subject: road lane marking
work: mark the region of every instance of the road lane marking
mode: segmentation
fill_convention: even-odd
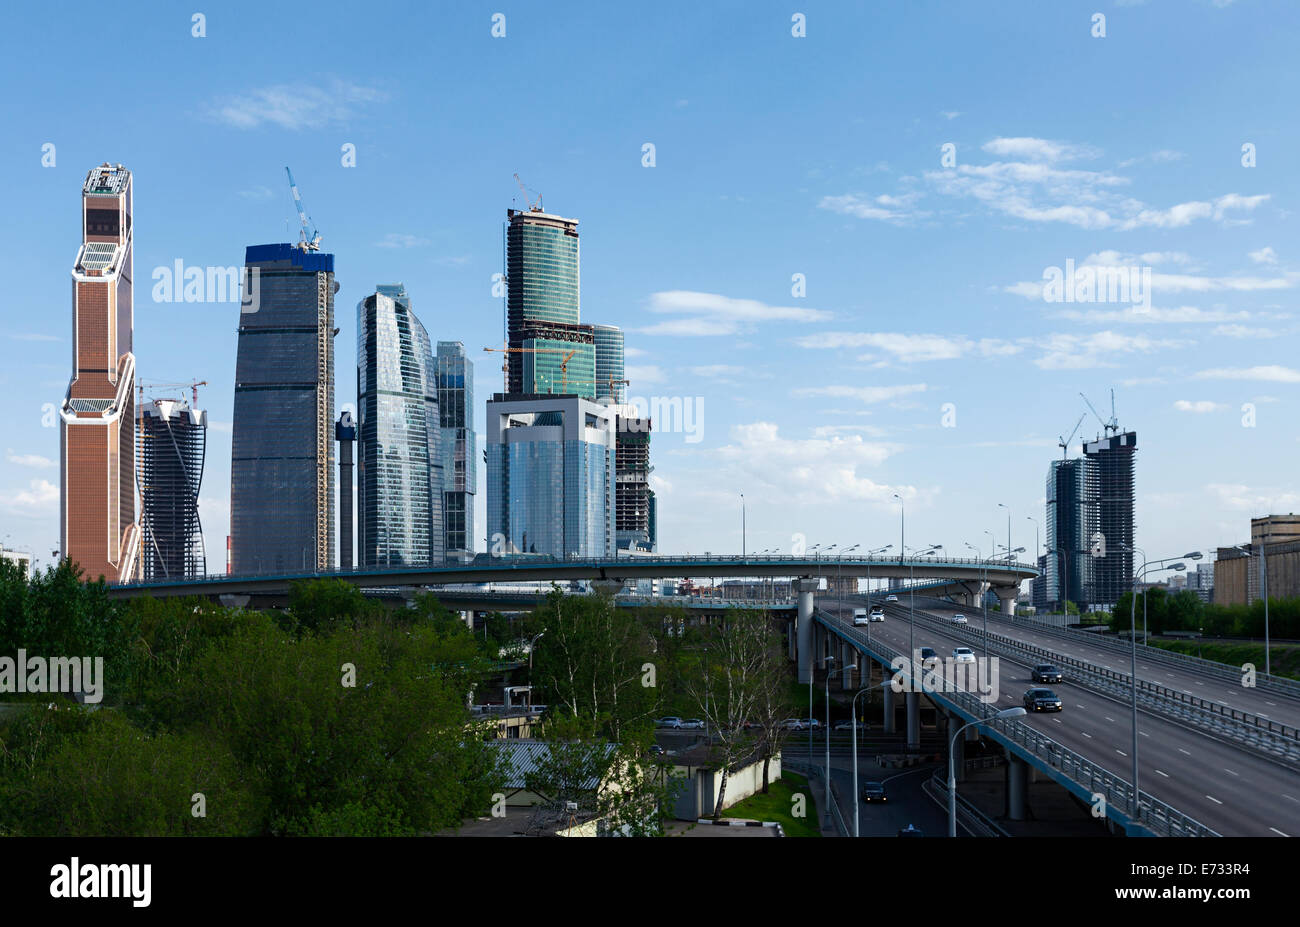
[[[1089,739],[1093,739],[1091,735],[1085,732],[1080,732],[1083,736],[1088,737]]]
[[[1289,837],[1289,835],[1275,828],[1271,827],[1269,829],[1275,833],[1283,837]]]
[[[1281,793],[1283,797],[1294,802],[1300,803],[1300,799],[1298,799],[1290,795],[1283,793]]]
[[[1186,755],[1191,756],[1192,754],[1188,751],[1182,748],[1178,748],[1180,752]]]
[[[1212,796],[1207,794],[1205,797],[1216,803],[1216,804],[1223,805],[1223,802],[1217,799]]]
[[[1231,769],[1225,768],[1225,771],[1235,776],[1239,776],[1240,774]]]
[[[1155,772],[1166,778],[1170,778],[1170,776],[1166,773],[1159,769],[1156,769]]]
[[[1104,716],[1107,721],[1114,723],[1114,719],[1108,716]]]
[[[1127,757],[1128,755],[1123,751],[1116,748],[1116,752],[1122,756]]]

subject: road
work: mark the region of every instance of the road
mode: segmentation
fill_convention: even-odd
[[[1138,719],[1141,790],[1191,816],[1225,836],[1300,836],[1300,774],[1265,759],[1239,750],[1162,717],[1141,712]],[[1066,703],[1063,712],[1026,717],[1023,721],[1064,746],[1126,778],[1131,778],[1131,713],[1128,705],[1068,683],[1053,687]],[[999,708],[1019,706],[1024,691],[1032,686],[1029,664],[1002,657],[999,664]],[[886,607],[887,621],[870,626],[870,636],[903,653],[908,649],[908,627],[906,603]],[[949,656],[954,647],[971,645],[919,622],[915,628],[915,647],[931,646],[942,656]],[[845,632],[865,641],[864,628],[851,627],[852,604],[821,598],[818,603],[824,611],[838,616]]]

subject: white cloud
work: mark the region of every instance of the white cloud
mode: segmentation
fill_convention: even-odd
[[[985,143],[982,147],[984,151],[999,157],[1026,158],[1035,161],[1058,161],[1094,158],[1099,156],[1100,152],[1090,146],[1072,144],[1031,137],[999,137]]]
[[[694,375],[706,378],[723,378],[738,375],[744,372],[745,368],[736,365],[718,364],[690,367],[689,371]]]
[[[429,244],[428,240],[411,234],[403,233],[387,233],[383,240],[375,243],[376,247],[391,248],[411,248]]]
[[[1122,355],[1149,353],[1158,349],[1181,346],[1183,342],[1172,340],[1158,340],[1139,335],[1127,335],[1107,330],[1085,335],[1063,334],[1051,334],[1033,340],[1044,353],[1033,362],[1039,368],[1051,370],[1067,369],[1072,370],[1117,366]]]
[[[56,462],[43,456],[34,454],[17,454],[11,449],[7,449],[6,456],[7,461],[18,466],[34,468],[51,468],[56,466]]]
[[[1147,324],[1182,324],[1217,323],[1248,319],[1251,313],[1245,311],[1203,310],[1196,307],[1186,306],[1167,309],[1154,307],[1147,309],[1132,306],[1124,308],[1110,308],[1090,310],[1064,309],[1051,313],[1057,318],[1100,324],[1116,323]]]
[[[625,370],[625,377],[635,386],[663,382],[666,378],[660,367],[653,365],[645,365],[643,366],[628,366]]]
[[[649,335],[688,336],[716,336],[736,334],[740,327],[733,321],[713,321],[702,319],[677,319],[662,322],[633,330],[639,333]]]
[[[209,432],[232,433],[232,422],[209,420],[208,427]]]
[[[990,356],[1014,354],[1022,350],[1019,346],[995,339],[972,340],[963,336],[951,336],[928,334],[850,332],[827,332],[797,338],[795,344],[807,348],[872,348],[886,353],[902,361],[926,361],[954,359],[971,354]],[[862,355],[860,360],[876,360],[880,358],[870,355]]]
[[[302,83],[276,85],[253,90],[241,96],[231,97],[208,106],[209,116],[234,128],[251,129],[270,124],[289,130],[317,128],[345,122],[354,116],[357,106],[383,101],[387,96],[379,90],[340,80],[335,80],[324,86]]]
[[[948,120],[952,120],[959,117],[962,113],[958,111],[941,111],[937,114]]]
[[[918,198],[920,194],[911,193],[895,196],[885,194],[869,197],[862,194],[851,193],[841,195],[825,196],[818,202],[818,208],[863,219],[871,219],[899,223],[929,216],[928,212],[916,211],[911,208]]]
[[[1277,264],[1277,256],[1275,251],[1271,246],[1267,246],[1259,250],[1248,252],[1248,256],[1254,263],[1273,264]]]
[[[792,395],[802,397],[811,397],[822,396],[834,398],[854,398],[865,404],[879,403],[926,391],[928,385],[921,383],[889,386],[849,386],[833,385],[817,387],[804,387],[793,390]]]
[[[1250,380],[1285,383],[1300,383],[1300,370],[1277,365],[1260,365],[1247,368],[1218,368],[1201,371],[1194,376],[1199,379],[1217,379]]]
[[[1277,337],[1282,333],[1265,328],[1233,325],[1217,325],[1212,331],[1213,335],[1221,337],[1238,338],[1268,338]]]
[[[20,515],[37,515],[51,513],[56,509],[59,498],[59,487],[43,478],[29,481],[29,488],[11,493],[0,505],[9,512]]]
[[[816,322],[831,319],[831,313],[817,309],[787,306],[774,306],[755,300],[729,297],[721,294],[675,290],[652,293],[647,306],[651,312],[662,314],[694,314],[695,318],[669,320],[635,330],[644,334],[686,336],[710,336],[735,334],[758,323],[775,321]]]
[[[1120,168],[1125,168],[1144,162],[1156,164],[1168,163],[1182,159],[1186,154],[1175,150],[1161,149],[1146,155],[1124,160],[1118,163]]]
[[[1204,400],[1191,401],[1187,400],[1178,400],[1174,402],[1174,408],[1179,411],[1188,412],[1199,414],[1206,414],[1223,410],[1227,408],[1225,404]]]
[[[888,433],[886,429],[871,425],[824,425],[813,428],[813,435],[817,438],[828,438],[859,433],[871,437],[884,437]]]
[[[1281,490],[1274,487],[1264,488],[1253,488],[1243,484],[1211,483],[1205,487],[1212,495],[1216,496],[1222,506],[1239,511],[1248,512],[1253,515],[1283,511],[1294,511],[1300,504],[1300,494],[1292,490]]]

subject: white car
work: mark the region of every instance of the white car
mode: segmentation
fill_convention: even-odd
[[[967,647],[958,647],[953,649],[952,654],[956,663],[976,663],[976,658],[972,649]]]
[[[681,729],[703,729],[705,726],[704,721],[700,719],[683,719],[680,724]]]
[[[953,623],[960,624],[967,624],[968,622],[967,617],[963,614],[954,614],[951,619]]]
[[[883,622],[885,618],[882,606],[874,606],[871,610],[869,617],[869,621],[874,622]]]
[[[897,596],[893,594],[888,594],[885,600],[887,602],[893,602],[895,603],[899,601]]]
[[[682,720],[678,717],[664,717],[655,721],[655,726],[660,728],[679,729],[682,727]]]
[[[853,626],[865,626],[868,622],[868,614],[866,608],[855,608],[853,612]]]

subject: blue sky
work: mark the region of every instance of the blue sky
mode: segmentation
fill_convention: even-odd
[[[355,304],[378,283],[403,281],[433,339],[463,340],[477,364],[478,417],[500,378],[501,301],[492,297],[505,208],[523,205],[512,174],[543,194],[546,210],[581,219],[583,319],[626,328],[632,394],[703,401],[701,441],[666,433],[653,439],[663,551],[740,550],[740,492],[746,493],[750,550],[807,544],[898,544],[897,491],[908,500],[908,540],[945,544],[954,555],[1005,536],[1008,503],[1015,546],[1032,547],[1047,467],[1090,397],[1107,417],[1112,386],[1121,425],[1138,432],[1139,540],[1154,557],[1247,540],[1249,516],[1297,509],[1297,285],[1297,7],[1257,0],[857,4],[800,3],[514,4],[201,4],[207,36],[192,37],[191,12],[171,4],[68,5],[7,11],[3,158],[11,219],[0,228],[7,297],[0,311],[0,405],[8,422],[0,468],[0,539],[45,559],[57,545],[58,429],[42,426],[42,403],[61,401],[70,370],[69,270],[77,248],[79,185],[92,164],[121,161],[135,173],[136,356],[143,380],[208,380],[199,395],[213,422],[201,501],[211,568],[220,570],[228,525],[230,430],[238,307],[228,303],[153,302],[154,267],[239,265],[245,246],[297,237],[283,166],[291,165],[308,209],[337,263],[337,402],[355,401]],[[1150,269],[1150,304],[1044,302],[1044,271],[1065,264]],[[794,12],[806,15],[806,37],[791,36]],[[505,13],[506,37],[490,35],[495,12]],[[356,167],[341,165],[345,144],[355,145]],[[1093,13],[1105,14],[1105,37],[1094,37]],[[1081,431],[1091,439],[1101,427],[1090,413]],[[54,144],[55,166],[41,166],[45,144]]]

